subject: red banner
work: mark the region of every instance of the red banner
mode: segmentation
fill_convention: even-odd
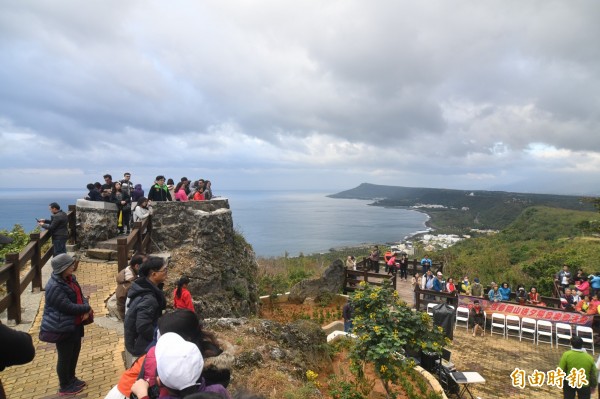
[[[471,308],[474,300],[479,300],[482,308],[487,314],[488,319],[491,319],[491,313],[499,313],[505,315],[515,315],[521,318],[526,317],[538,320],[546,320],[555,323],[559,322],[573,325],[592,326],[594,315],[583,315],[577,312],[569,312],[562,310],[543,307],[520,305],[515,303],[501,302],[492,302],[483,298],[471,296],[459,295],[458,306],[465,306]]]

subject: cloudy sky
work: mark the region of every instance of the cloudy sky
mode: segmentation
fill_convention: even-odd
[[[600,195],[600,1],[361,1],[345,0],[288,2],[279,0],[209,1],[0,1],[0,187],[82,187],[109,172],[118,177],[130,170],[134,182],[148,186],[156,175],[212,179],[215,193],[220,189],[319,189],[334,192],[365,182],[394,185]]]

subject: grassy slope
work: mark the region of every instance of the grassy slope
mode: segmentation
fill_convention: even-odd
[[[492,281],[500,282],[507,281],[514,288],[520,283],[528,288],[535,284],[545,294],[549,294],[553,276],[565,262],[574,271],[581,266],[586,273],[600,271],[600,241],[594,238],[581,236],[581,231],[575,226],[580,222],[598,218],[598,213],[577,211],[545,207],[532,207],[526,209],[518,218],[499,234],[492,236],[482,237],[464,241],[434,256],[445,259],[447,266],[447,272],[457,279],[466,274],[472,278],[479,277],[485,286]]]

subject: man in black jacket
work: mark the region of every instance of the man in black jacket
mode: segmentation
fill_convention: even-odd
[[[167,185],[165,185],[165,176],[160,175],[155,178],[155,183],[150,189],[148,195],[148,201],[171,201],[173,200],[171,196]]]
[[[127,294],[128,300],[125,316],[124,325],[125,345],[127,352],[126,367],[129,368],[135,359],[146,352],[149,345],[153,342],[158,320],[166,306],[166,298],[160,286],[165,282],[167,273],[167,266],[162,258],[156,257],[151,257],[142,264],[139,271],[140,277],[134,281]]]
[[[48,230],[52,237],[54,252],[54,257],[62,253],[66,253],[66,244],[68,237],[68,218],[65,212],[62,211],[59,204],[54,202],[49,205],[49,208],[52,214],[50,221],[46,219],[39,219],[38,224],[43,228]]]

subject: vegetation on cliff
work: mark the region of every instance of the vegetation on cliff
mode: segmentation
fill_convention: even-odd
[[[497,235],[481,237],[463,241],[433,256],[445,262],[446,276],[452,276],[457,280],[466,275],[479,278],[485,286],[492,281],[500,282],[506,281],[515,289],[518,284],[523,284],[527,289],[535,284],[543,295],[550,295],[554,274],[560,270],[563,264],[568,264],[574,273],[580,267],[588,274],[600,271],[600,239],[580,227],[585,223],[598,219],[598,213],[543,207],[529,207],[514,221]]]
[[[498,191],[470,190],[459,190],[390,186],[386,186],[364,183],[353,189],[345,191],[329,196],[335,198],[351,198],[376,200],[372,205],[394,207],[412,207],[420,205],[440,205],[444,208],[426,208],[426,212],[430,215],[432,219],[427,223],[441,233],[459,233],[471,228],[488,229],[503,229],[513,222],[524,209],[533,206],[541,206],[584,211],[593,211],[593,205],[577,196],[542,194],[518,193]]]

